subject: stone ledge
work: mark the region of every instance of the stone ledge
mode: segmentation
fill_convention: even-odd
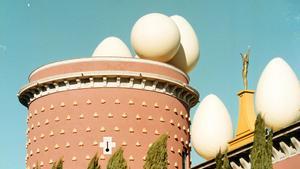
[[[43,96],[58,92],[78,89],[89,88],[129,88],[156,92],[166,94],[175,97],[184,103],[189,108],[193,107],[197,103],[199,99],[199,95],[197,91],[188,85],[177,80],[169,78],[169,77],[156,74],[139,72],[109,71],[94,71],[90,72],[83,72],[63,74],[49,77],[38,80],[30,83],[21,89],[18,95],[19,100],[23,105],[27,107],[33,101]]]

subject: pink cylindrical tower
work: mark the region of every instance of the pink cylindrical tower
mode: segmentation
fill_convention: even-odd
[[[29,84],[22,88],[18,95],[20,102],[28,108],[27,153],[27,168],[33,168],[38,164],[43,168],[50,168],[54,162],[63,157],[65,169],[86,169],[91,158],[97,153],[100,157],[100,164],[104,169],[112,153],[119,147],[124,148],[124,156],[131,169],[139,169],[143,167],[144,162],[148,148],[161,134],[165,133],[169,134],[168,145],[168,152],[169,168],[190,168],[190,131],[189,109],[198,102],[199,96],[196,90],[190,87],[187,75],[175,67],[160,62],[130,58],[103,57],[99,58],[88,58],[62,61],[43,66],[33,72],[29,78]]]

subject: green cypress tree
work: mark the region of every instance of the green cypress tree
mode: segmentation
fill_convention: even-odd
[[[99,158],[97,152],[92,159],[90,161],[87,169],[101,169],[101,167],[98,162],[99,162]]]
[[[123,151],[120,147],[111,157],[108,162],[107,167],[107,169],[127,169],[128,167],[126,161],[123,156]]]
[[[52,169],[63,169],[63,159],[61,158],[58,162],[54,162],[53,167],[52,165]]]
[[[216,169],[222,169],[223,161],[222,163],[222,158],[223,154],[222,156],[221,151],[219,151],[215,159],[216,165]]]
[[[38,161],[36,163],[36,167],[33,167],[33,169],[41,169],[41,168]]]
[[[63,161],[64,160],[60,159],[57,164],[56,169],[63,169]]]
[[[155,141],[152,145],[148,150],[147,154],[146,161],[143,167],[145,169],[167,169],[168,165],[168,160],[167,147],[167,143],[168,135],[166,134],[162,134],[159,139]]]
[[[268,152],[266,148],[267,146],[266,138],[265,125],[263,118],[262,119],[261,114],[258,114],[255,124],[254,139],[253,146],[251,152],[251,169],[271,169],[267,167],[267,164],[271,157],[268,154]]]
[[[56,169],[56,162],[54,162],[51,169]]]
[[[272,154],[273,138],[273,131],[271,130],[270,129],[269,134],[267,137],[267,141],[266,146],[267,156],[266,167],[267,169],[271,169],[273,168],[272,161]]]
[[[223,158],[223,167],[221,168],[226,169],[231,169],[231,168],[227,154],[227,151],[226,151]]]

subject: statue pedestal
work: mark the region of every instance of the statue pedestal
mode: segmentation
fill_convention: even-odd
[[[251,142],[253,142],[255,125],[256,115],[255,111],[254,110],[254,93],[256,93],[252,90],[242,90],[237,94],[239,97],[239,113],[238,126],[236,131],[235,138],[229,142],[229,151],[231,151],[238,148]]]

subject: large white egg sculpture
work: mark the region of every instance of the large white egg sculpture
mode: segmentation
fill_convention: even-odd
[[[170,62],[169,60],[169,64],[171,64],[178,68],[187,73],[191,71],[195,66],[197,63],[199,59],[200,51],[199,42],[196,34],[194,30],[187,20],[184,18],[180,16],[176,15],[170,17],[176,24],[179,29],[180,33],[181,40],[180,41],[180,46],[177,53],[176,54]]]
[[[258,82],[256,92],[255,102],[256,108],[256,112],[261,114],[265,121],[266,125],[276,130],[283,128],[289,125],[299,119],[300,115],[300,91],[298,78],[289,65],[281,58],[273,58],[268,64],[263,71]]]
[[[123,41],[116,37],[109,37],[105,39],[97,46],[92,55],[94,57],[108,56],[125,57],[132,57],[131,53],[127,46],[126,45]]]
[[[225,106],[222,102],[216,95],[210,94],[203,99],[198,108],[193,119],[191,130],[191,139],[193,146],[198,154],[206,159],[210,159],[215,158],[219,151],[223,152],[228,148],[228,143],[233,137],[233,133],[231,119],[229,114]]]
[[[180,34],[178,29],[175,23],[168,16],[158,13],[152,13],[144,16],[139,19],[134,25],[131,32],[131,42],[134,49],[136,53],[140,58],[159,61],[164,62],[171,60],[178,50],[180,43]]]

